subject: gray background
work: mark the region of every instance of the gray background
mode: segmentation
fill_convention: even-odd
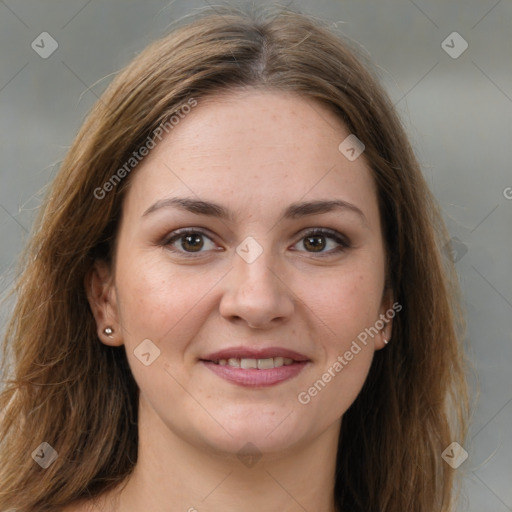
[[[399,109],[427,179],[442,208],[451,236],[457,238],[457,263],[467,315],[469,345],[476,372],[470,379],[473,390],[480,389],[468,442],[464,446],[470,457],[456,470],[464,474],[465,499],[460,510],[494,512],[512,511],[512,391],[510,366],[512,362],[512,271],[512,198],[512,171],[512,0],[370,0],[311,0],[291,2],[291,6],[337,23],[338,29],[364,47],[379,70],[379,76]],[[167,32],[170,22],[208,3],[204,1],[112,0],[0,0],[0,193],[0,296],[4,296],[13,278],[15,260],[27,238],[44,187],[48,186],[85,116],[116,72],[151,41]],[[48,32],[58,43],[57,51],[43,60],[30,45],[43,32]],[[441,44],[455,30],[468,42],[468,49],[457,58],[450,57]],[[452,35],[445,44],[453,46],[452,53],[463,47]],[[7,306],[0,311],[3,326]]]

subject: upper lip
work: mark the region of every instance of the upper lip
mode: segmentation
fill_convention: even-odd
[[[277,357],[289,358],[298,361],[309,361],[308,357],[295,351],[280,347],[272,347],[260,348],[239,346],[237,347],[227,348],[207,355],[200,359],[211,361],[218,361],[224,359],[236,358],[239,359],[263,359]]]

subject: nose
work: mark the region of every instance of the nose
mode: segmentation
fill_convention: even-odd
[[[270,257],[266,257],[267,251],[265,251],[254,261],[249,263],[235,254],[234,259],[234,267],[229,274],[225,283],[226,289],[220,303],[220,314],[225,318],[231,321],[245,322],[249,327],[261,329],[274,327],[280,323],[285,323],[293,314],[295,308],[293,292],[286,282],[285,277],[275,264],[271,267]]]

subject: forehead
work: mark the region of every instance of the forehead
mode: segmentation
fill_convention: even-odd
[[[350,133],[340,119],[321,103],[296,93],[249,89],[232,91],[198,100],[197,105],[188,113],[158,142],[136,171],[126,198],[127,208],[140,211],[148,207],[152,201],[173,195],[187,195],[231,205],[240,217],[259,215],[282,208],[287,204],[301,200],[330,199],[337,197],[363,206],[370,217],[376,213],[375,185],[364,155],[351,162],[337,148]]]

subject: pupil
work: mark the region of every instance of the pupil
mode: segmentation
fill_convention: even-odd
[[[183,249],[187,249],[186,250],[190,249],[195,252],[201,249],[203,245],[202,238],[201,240],[201,235],[195,234],[197,235],[186,235],[183,240],[182,245]],[[188,245],[189,247],[185,246]]]
[[[307,244],[309,244],[313,250],[313,251],[317,252],[325,247],[325,241],[323,237],[321,236],[316,236],[312,237],[307,237],[304,242],[304,246],[308,249]]]

